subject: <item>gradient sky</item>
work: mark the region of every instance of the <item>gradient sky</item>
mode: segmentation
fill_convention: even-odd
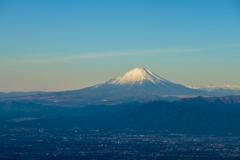
[[[176,83],[191,86],[221,85],[225,84],[240,85],[240,1],[224,0],[175,0],[130,0],[92,0],[66,1],[58,0],[54,1],[44,0],[39,1],[13,0],[0,0],[0,92],[21,91],[54,91],[78,89],[104,82],[121,75],[130,70],[137,67],[144,67],[164,78]]]

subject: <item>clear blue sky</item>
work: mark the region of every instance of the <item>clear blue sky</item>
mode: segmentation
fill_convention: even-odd
[[[227,84],[240,85],[240,0],[222,0],[153,0],[94,0],[64,1],[60,0],[52,1],[0,0],[0,91],[31,91],[38,90],[53,91],[77,89],[104,82],[120,75],[136,67],[145,67],[164,78],[176,83],[194,86],[219,85]]]

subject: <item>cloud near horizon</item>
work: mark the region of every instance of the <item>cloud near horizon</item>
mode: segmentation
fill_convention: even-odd
[[[112,52],[106,52],[92,53],[78,54],[80,55],[62,57],[50,58],[39,59],[21,60],[12,60],[6,61],[0,65],[16,65],[27,64],[46,63],[59,63],[63,62],[79,60],[84,59],[90,59],[108,57],[120,57],[135,56],[152,55],[171,54],[184,53],[200,51],[202,49],[157,49],[153,50],[134,50],[130,51]]]
[[[186,87],[194,89],[210,89],[208,90],[215,89],[225,89],[236,90],[240,90],[240,86],[238,85],[224,84],[225,85],[217,86],[213,85],[201,86],[196,86],[198,87],[192,86],[186,86]]]

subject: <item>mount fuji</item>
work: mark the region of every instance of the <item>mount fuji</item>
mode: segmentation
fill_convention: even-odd
[[[121,76],[110,80],[104,83],[89,87],[78,90],[67,91],[59,92],[46,93],[32,96],[32,100],[44,101],[48,103],[52,103],[56,105],[60,104],[62,105],[72,103],[79,105],[77,106],[95,105],[99,105],[103,104],[112,105],[123,103],[136,102],[144,103],[147,102],[159,100],[176,100],[180,98],[186,97],[205,96],[210,96],[208,92],[200,90],[188,88],[182,85],[171,82],[153,73],[145,68],[136,68],[127,72]]]
[[[144,95],[159,96],[174,96],[178,95],[185,96],[195,96],[204,94],[204,92],[197,90],[190,89],[182,85],[171,82],[153,73],[147,69],[145,68],[136,68],[127,72],[123,75],[114,79],[111,80],[105,83],[94,86],[90,89],[95,90],[101,90],[101,92],[107,91],[112,93],[116,93],[118,97],[120,93],[124,95],[141,95],[146,94]]]

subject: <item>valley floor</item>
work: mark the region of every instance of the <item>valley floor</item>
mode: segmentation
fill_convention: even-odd
[[[107,131],[89,130],[85,131],[78,128],[72,129],[46,129],[36,128],[32,129],[26,128],[6,128],[2,127],[0,130],[0,159],[240,159],[240,135],[233,135],[229,134],[221,135],[198,135],[176,134],[168,133],[168,131],[136,131],[132,130],[118,131]]]

